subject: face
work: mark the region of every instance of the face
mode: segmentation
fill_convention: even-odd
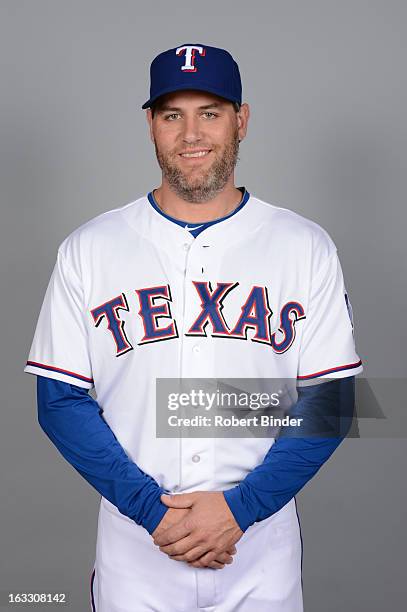
[[[208,93],[190,90],[168,94],[160,98],[153,117],[149,108],[147,112],[147,118],[150,128],[150,135],[155,147],[157,159],[163,174],[163,181],[167,181],[171,189],[183,200],[196,203],[209,201],[222,191],[228,182],[233,180],[233,173],[238,159],[239,141],[243,139],[246,133],[249,112],[247,104],[243,104],[238,114],[231,102]]]

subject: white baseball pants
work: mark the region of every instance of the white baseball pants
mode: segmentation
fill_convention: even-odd
[[[92,607],[95,612],[303,612],[301,568],[302,546],[295,500],[291,501],[275,515],[250,527],[236,545],[237,551],[232,564],[219,570],[189,567],[186,563],[172,560],[155,546],[148,532],[120,513],[108,500],[102,499],[99,516],[96,555],[91,591]]]

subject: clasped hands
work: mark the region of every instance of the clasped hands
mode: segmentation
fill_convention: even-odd
[[[172,559],[179,561],[183,561],[196,568],[209,567],[213,569],[221,569],[226,565],[233,562],[233,556],[236,552],[235,544],[242,537],[243,533],[236,521],[226,501],[222,492],[213,492],[200,491],[191,493],[172,495],[161,495],[161,501],[170,508],[164,516],[152,535],[155,545]]]

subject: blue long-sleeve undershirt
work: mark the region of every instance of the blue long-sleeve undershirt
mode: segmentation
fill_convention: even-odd
[[[243,531],[255,522],[263,520],[278,511],[296,495],[329,458],[350,430],[354,413],[354,377],[347,377],[308,387],[299,388],[297,402],[289,413],[292,418],[303,417],[303,424],[299,427],[287,427],[282,429],[280,435],[266,455],[262,463],[253,470],[236,486],[224,492],[225,498],[236,520]]]
[[[42,428],[64,457],[98,492],[118,508],[120,512],[144,527],[151,535],[168,509],[160,500],[161,494],[165,492],[152,477],[142,471],[127,455],[103,417],[101,408],[85,389],[46,377],[37,376],[38,419]],[[332,431],[337,432],[338,414],[342,425],[344,417],[353,415],[354,376],[299,390],[298,401],[289,416],[305,416],[305,425],[301,432],[286,427],[270,449],[262,462],[238,485],[224,492],[225,498],[236,520],[243,531],[256,521],[263,520],[283,507],[312,477],[332,454],[347,433],[347,426],[342,426],[339,434],[332,437]],[[321,437],[321,433],[329,430],[328,437]]]
[[[101,495],[117,507],[120,512],[144,527],[151,535],[168,509],[160,500],[160,496],[165,492],[152,477],[142,471],[127,455],[101,414],[101,409],[97,402],[91,397],[86,389],[46,377],[37,376],[37,392],[38,420],[43,430],[65,458]]]

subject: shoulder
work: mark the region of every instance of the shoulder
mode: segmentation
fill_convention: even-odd
[[[136,200],[119,207],[104,212],[90,219],[72,231],[60,244],[58,248],[58,252],[68,259],[74,258],[76,252],[80,251],[83,252],[90,249],[106,246],[113,242],[117,241],[119,237],[124,235],[130,228],[129,220],[135,221],[145,215],[148,208],[146,205],[147,199],[145,195]]]
[[[327,231],[320,225],[314,221],[292,210],[260,199],[256,197],[252,197],[253,201],[253,209],[255,213],[261,221],[261,225],[269,234],[271,239],[277,240],[282,244],[289,246],[293,249],[298,249],[299,253],[306,251],[312,253],[313,258],[317,257],[322,259],[326,259],[336,252],[336,246],[333,240]]]
[[[137,236],[137,230],[142,224],[148,214],[149,206],[147,197],[143,196],[136,200],[117,208],[106,211],[90,219],[71,232],[60,244],[58,248],[58,254],[79,277],[83,276],[85,268],[97,266],[107,252],[112,252],[127,240],[134,240]]]

